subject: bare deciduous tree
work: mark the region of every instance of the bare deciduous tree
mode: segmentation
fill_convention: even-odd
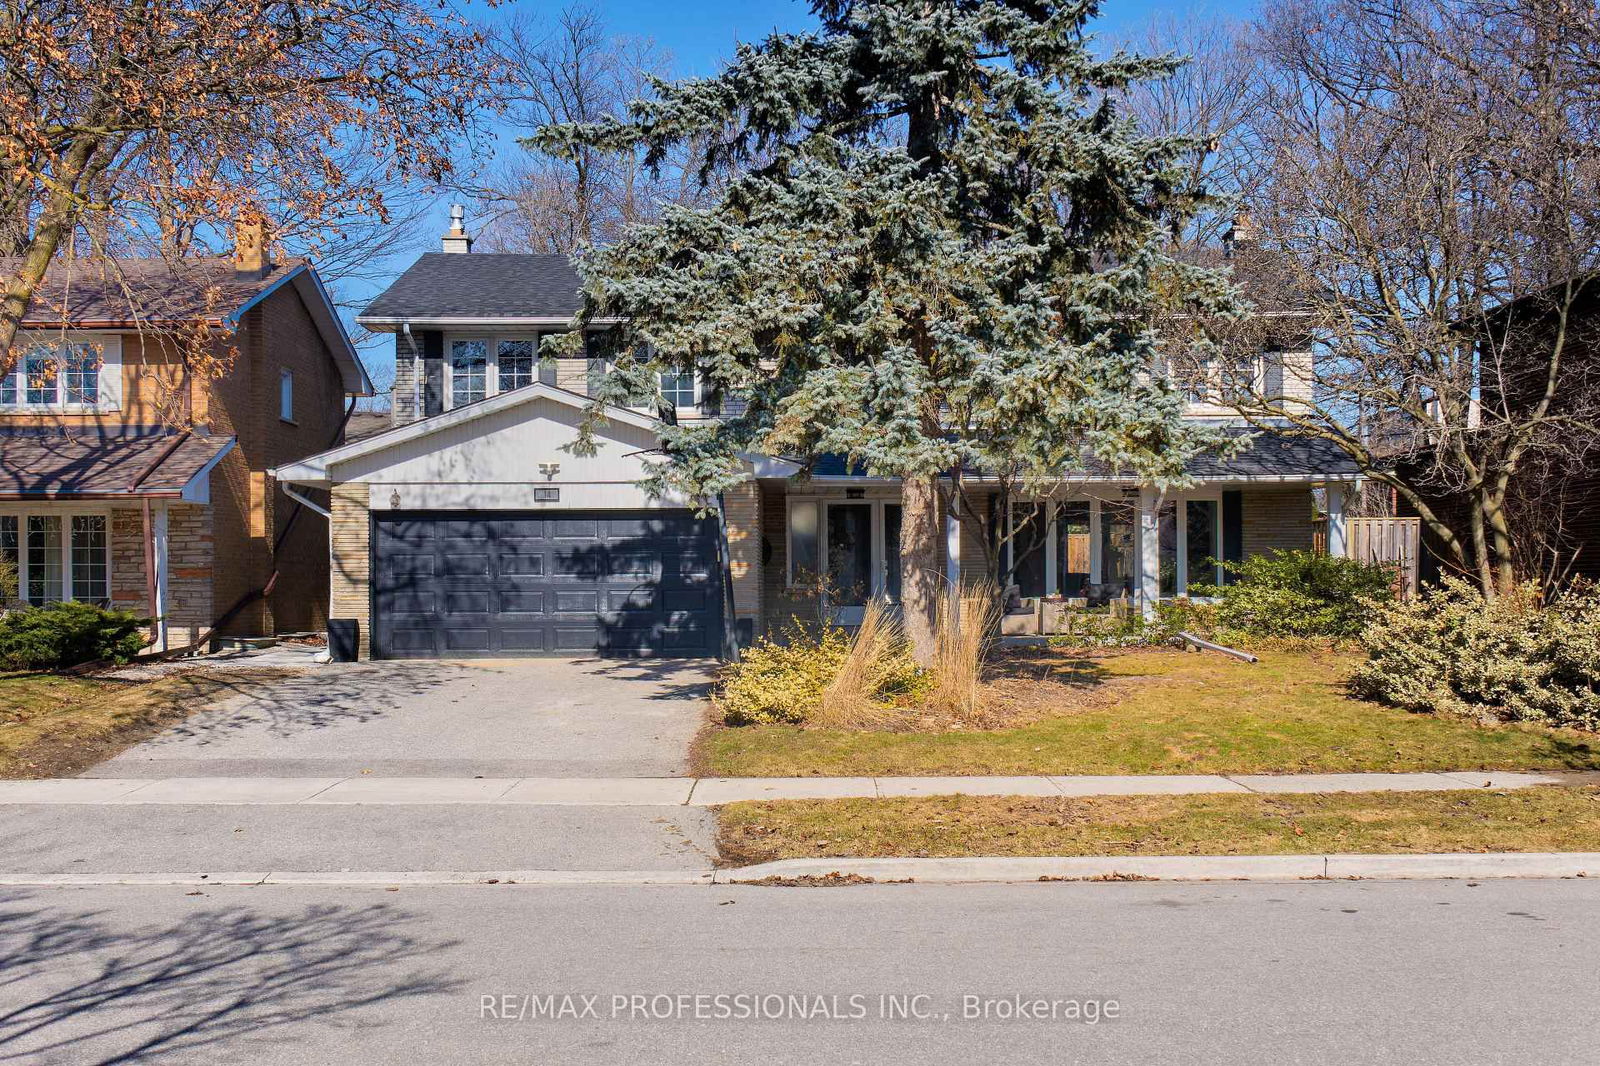
[[[1274,276],[1312,316],[1321,340],[1309,397],[1289,398],[1264,383],[1233,392],[1238,412],[1258,424],[1287,424],[1291,432],[1334,442],[1420,515],[1450,564],[1493,595],[1527,572],[1532,533],[1518,546],[1517,501],[1538,495],[1524,483],[1534,470],[1576,469],[1588,462],[1600,416],[1600,350],[1591,328],[1600,242],[1600,117],[1594,76],[1600,62],[1600,25],[1593,4],[1566,0],[1444,0],[1370,5],[1359,0],[1283,0],[1267,10],[1257,43],[1269,74],[1267,105],[1252,125],[1266,169],[1249,198]]]
[[[691,145],[652,168],[640,154],[586,147],[562,158],[540,152],[522,153],[502,163],[480,192],[492,211],[479,240],[490,250],[571,253],[583,245],[611,240],[626,226],[656,218],[661,204],[699,202],[707,193],[691,176],[700,159]],[[651,40],[610,35],[599,14],[576,5],[563,10],[552,22],[519,13],[495,39],[511,82],[509,118],[517,128],[531,132],[546,125],[583,124],[624,115],[630,102],[653,97],[655,83],[669,74],[670,60]]]
[[[301,251],[330,250],[354,265],[353,249],[382,245],[381,227],[393,217],[394,192],[411,181],[439,183],[452,171],[452,154],[493,86],[495,67],[484,59],[482,38],[446,7],[409,0],[240,0],[195,6],[163,0],[132,4],[111,0],[0,0],[0,206],[0,247],[11,256],[0,267],[0,371],[12,365],[15,336],[51,263],[68,255],[106,256],[159,254],[179,260],[221,236],[241,214],[260,213],[272,220],[277,241]]]

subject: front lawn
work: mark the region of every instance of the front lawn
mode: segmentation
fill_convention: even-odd
[[[1508,792],[1458,791],[1270,796],[1247,794],[1063,798],[949,796],[889,799],[767,801],[730,804],[719,809],[719,849],[724,862],[746,864],[787,858],[862,857],[1241,855],[1267,854],[1600,851],[1600,788],[1542,787]]]
[[[208,705],[212,696],[267,678],[282,676],[282,671],[231,671],[214,675],[187,671],[151,680],[99,679],[40,673],[0,674],[0,779],[73,776]]]
[[[1212,653],[1196,654],[1167,649],[1083,653],[1040,649],[1012,657],[992,688],[1021,724],[985,730],[937,725],[902,731],[848,731],[774,725],[708,728],[697,746],[697,770],[704,776],[807,776],[989,774],[1124,774],[1400,771],[1475,769],[1600,769],[1600,737],[1583,732],[1517,725],[1483,725],[1450,716],[1408,713],[1346,696],[1343,683],[1357,657],[1329,651],[1267,652],[1253,665]]]

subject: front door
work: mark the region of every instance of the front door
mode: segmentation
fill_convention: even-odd
[[[825,597],[831,621],[843,625],[860,624],[868,600],[875,596],[898,604],[901,589],[899,548],[901,509],[899,504],[874,501],[847,501],[826,503],[825,544]]]

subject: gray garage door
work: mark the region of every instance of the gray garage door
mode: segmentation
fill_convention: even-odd
[[[373,634],[377,656],[394,658],[567,654],[711,656],[720,650],[722,605],[715,518],[697,519],[689,511],[574,511],[498,514],[438,512],[385,514],[375,519]]]

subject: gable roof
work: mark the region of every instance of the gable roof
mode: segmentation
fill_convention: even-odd
[[[505,253],[424,253],[357,317],[358,323],[376,330],[391,330],[403,322],[413,325],[494,324],[568,324],[581,308],[580,278],[566,255]]]
[[[310,263],[302,259],[273,264],[260,278],[239,275],[230,257],[133,257],[60,260],[53,262],[38,288],[22,321],[22,329],[110,329],[133,330],[201,322],[234,330],[243,315],[284,286],[294,287],[339,368],[345,392],[357,395],[372,395],[373,387],[323,283]],[[14,274],[23,262],[17,257],[0,257],[0,277]]]
[[[577,409],[587,408],[592,401],[586,396],[545,383],[532,384],[496,394],[484,399],[365,437],[268,471],[278,481],[305,484],[320,484],[328,481],[329,467],[369,455],[534,401],[549,400]],[[659,419],[633,410],[605,405],[606,420],[654,431],[662,425]]]

